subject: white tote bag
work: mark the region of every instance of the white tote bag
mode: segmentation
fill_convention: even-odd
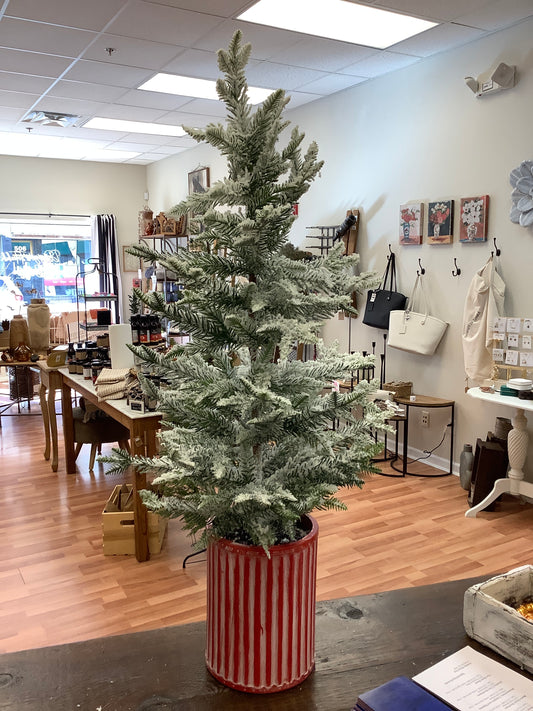
[[[405,310],[390,311],[388,345],[399,350],[425,355],[433,355],[447,328],[448,324],[444,321],[428,314],[428,305],[421,275],[418,275],[410,297],[409,297]],[[420,292],[420,307],[423,312],[412,311],[416,293]]]

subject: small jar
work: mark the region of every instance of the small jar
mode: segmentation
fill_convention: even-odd
[[[90,359],[83,362],[83,364],[82,371],[84,380],[91,380],[92,378],[92,374],[91,363]]]
[[[100,373],[103,368],[103,364],[101,360],[97,359],[93,359],[91,362],[91,372],[92,382],[95,383]]]

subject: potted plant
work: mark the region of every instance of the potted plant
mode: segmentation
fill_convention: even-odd
[[[160,493],[141,491],[146,507],[164,516],[180,518],[198,545],[208,547],[207,666],[214,676],[227,685],[246,691],[267,692],[289,688],[305,678],[313,669],[317,523],[309,515],[313,509],[344,509],[335,495],[338,487],[362,485],[365,473],[377,471],[371,459],[381,448],[373,436],[386,417],[367,397],[376,385],[363,381],[350,392],[340,393],[331,384],[373,364],[373,358],[324,347],[319,338],[320,324],[340,310],[352,313],[351,292],[376,285],[376,274],[354,275],[358,255],[342,256],[342,241],[326,256],[310,260],[293,260],[283,254],[293,220],[292,206],[299,201],[321,168],[315,142],[302,154],[303,135],[295,127],[283,148],[276,147],[288,124],[281,116],[288,99],[281,90],[275,91],[254,111],[250,104],[244,70],[251,50],[237,31],[227,51],[218,51],[219,68],[226,75],[217,82],[218,95],[227,105],[227,124],[187,130],[196,140],[217,147],[227,160],[227,176],[202,193],[194,193],[170,211],[177,216],[192,213],[190,246],[167,255],[146,247],[131,248],[131,253],[172,270],[184,284],[181,300],[167,305],[159,292],[139,295],[151,311],[169,319],[192,339],[162,355],[142,346],[132,350],[166,379],[167,387],[154,392],[165,415],[157,459],[133,458],[121,450],[106,459],[116,472],[132,464],[154,477]],[[295,342],[316,344],[317,358],[305,362],[293,358]],[[144,380],[144,388],[153,391],[154,383]]]

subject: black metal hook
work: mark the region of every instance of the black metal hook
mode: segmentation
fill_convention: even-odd
[[[391,244],[389,242],[388,247],[390,255],[394,254],[393,253],[391,248]]]
[[[496,238],[493,238],[494,248],[495,246],[495,252],[493,251],[491,251],[491,255],[493,258],[494,254],[498,257],[499,257],[501,253],[501,249],[497,247],[496,240]]]
[[[461,273],[461,269],[458,267],[457,262],[455,257],[454,260],[454,267],[455,267],[452,271],[452,276],[459,276]]]
[[[425,268],[423,268],[421,263],[421,259],[419,257],[418,261],[419,265],[419,270],[417,270],[417,275],[419,276],[425,274]]]

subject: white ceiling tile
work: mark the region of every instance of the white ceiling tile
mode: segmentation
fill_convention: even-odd
[[[113,64],[111,63],[81,60],[76,63],[63,78],[70,80],[84,81],[92,83],[109,85],[133,89],[153,76],[152,70]]]
[[[353,76],[345,74],[329,74],[322,78],[302,85],[302,90],[317,94],[328,95],[348,88],[362,82],[366,78]]]
[[[145,2],[170,6],[176,8],[191,10],[201,13],[205,13],[227,18],[232,17],[251,3],[241,0],[224,0],[224,3],[219,0],[145,0]]]
[[[226,117],[226,107],[224,103],[218,100],[202,99],[192,99],[185,105],[181,107],[182,111],[193,114],[197,113],[200,114],[205,114],[211,118],[215,117],[218,123],[219,117]]]
[[[291,47],[296,42],[307,37],[303,34],[257,25],[241,21],[226,20],[195,43],[195,47],[216,52],[221,48],[227,48],[235,32],[241,29],[243,42],[252,44],[252,50],[251,57],[257,59],[268,59],[277,57],[278,53]]]
[[[490,31],[494,31],[533,16],[533,0],[506,0],[503,2],[499,1],[493,2],[474,12],[467,12],[458,16],[455,20],[459,23],[468,25]]]
[[[36,21],[89,30],[101,31],[117,12],[126,4],[126,0],[82,0],[49,0],[38,2],[34,0],[10,0],[6,12],[6,16],[30,19]]]
[[[222,123],[221,118],[217,116],[190,112],[186,112],[182,110],[175,112],[170,112],[164,115],[159,122],[172,124],[173,125],[204,128],[206,126],[211,123],[217,124]],[[195,140],[188,137],[187,137],[187,140]],[[177,140],[182,140],[181,137]]]
[[[0,106],[0,130],[10,130],[13,121],[17,122],[23,117],[26,111],[18,108],[9,108],[11,107]]]
[[[140,107],[152,108],[160,110],[168,111],[177,109],[190,101],[190,97],[186,97],[163,93],[140,90],[130,90],[121,96],[118,102],[122,105]]]
[[[322,98],[321,95],[313,93],[308,93],[301,91],[290,91],[285,93],[291,99],[287,105],[287,110],[294,109],[298,107],[316,100]]]
[[[28,108],[39,99],[39,94],[32,94],[17,92],[0,90],[0,105],[5,107],[14,108]]]
[[[0,48],[0,66],[2,70],[35,75],[40,76],[57,78],[69,65],[71,60],[67,58],[46,54],[28,51],[21,51],[14,49]]]
[[[214,28],[221,22],[220,18],[161,5],[142,2],[138,0],[132,0],[125,10],[111,25],[108,29],[109,33],[153,41],[154,37],[160,42],[188,47],[193,45],[200,37]]]
[[[108,118],[137,121],[152,122],[161,117],[163,112],[159,109],[144,107],[135,107],[116,104],[112,105],[107,105],[101,109],[97,116]]]
[[[265,61],[258,64],[247,71],[247,77],[249,85],[267,88],[277,89],[279,88],[287,90],[295,89],[308,82],[320,79],[326,76],[326,72],[270,62]]]
[[[362,77],[371,78],[409,65],[419,61],[418,57],[392,53],[394,52],[382,51],[377,54],[342,70],[341,73],[349,73]]]
[[[446,23],[432,28],[420,34],[403,41],[393,46],[393,51],[402,54],[404,53],[421,57],[426,57],[467,43],[476,40],[484,34],[481,30],[460,24],[450,23]]]
[[[160,69],[184,49],[173,44],[169,44],[127,37],[106,33],[97,39],[84,55],[84,59],[89,59],[111,63],[156,70]],[[107,51],[107,47],[114,50],[110,55]]]
[[[96,35],[92,32],[54,26],[22,20],[3,18],[0,24],[0,46],[38,52],[74,58],[79,55]]]
[[[165,72],[207,79],[216,79],[220,76],[220,72],[217,62],[217,56],[215,52],[195,49],[187,49],[178,56],[174,58],[161,69]]]
[[[46,91],[49,87],[52,81],[50,78],[27,75],[0,71],[0,89],[4,90],[40,94]]]
[[[96,84],[85,82],[80,82],[63,80],[56,83],[48,93],[49,96],[61,97],[79,99],[85,99],[88,97],[95,101],[102,102],[112,102],[117,100],[124,95],[127,90],[122,87],[115,87],[108,85]]]
[[[144,142],[150,142],[156,145],[163,145],[168,143],[168,136],[160,136],[148,134],[134,133],[128,133],[123,139],[129,142],[136,140]]]
[[[323,38],[314,38],[308,37],[295,43],[290,47],[276,54],[276,62],[326,71],[334,72],[341,68],[363,59],[375,51],[370,48]]]
[[[43,96],[35,106],[35,110],[50,111],[80,115],[91,115],[98,114],[107,104],[94,101],[86,100],[81,100],[48,96]]]
[[[132,141],[125,141],[116,141],[111,144],[114,148],[122,150],[133,151],[144,153],[145,152],[155,152],[160,147],[155,144],[147,143],[136,143]]]
[[[145,153],[133,159],[127,160],[129,161],[125,161],[129,163],[146,164],[153,163],[166,157],[165,155],[154,153]],[[119,148],[115,149],[119,151]]]
[[[197,145],[195,140],[188,136],[181,137],[172,137],[166,145],[177,147],[184,149],[193,147]]]

